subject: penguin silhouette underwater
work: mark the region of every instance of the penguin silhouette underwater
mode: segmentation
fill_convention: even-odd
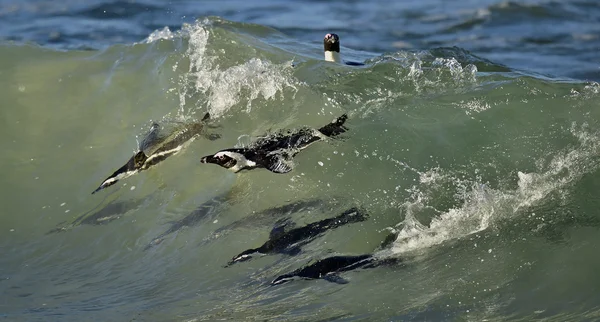
[[[229,262],[227,266],[243,261],[251,259],[252,255],[257,253],[264,255],[274,253],[282,253],[292,255],[299,253],[301,246],[310,242],[323,233],[328,230],[335,229],[344,225],[352,223],[361,222],[367,220],[368,214],[363,210],[354,207],[345,211],[339,216],[311,223],[305,226],[285,231],[285,225],[281,226],[276,226],[271,232],[269,239],[264,244],[257,248],[249,249],[237,255]]]
[[[358,269],[368,269],[383,266],[399,266],[401,267],[405,265],[405,258],[386,255],[386,252],[380,252],[392,245],[398,236],[398,232],[393,232],[386,237],[379,247],[379,251],[372,253],[357,255],[341,255],[332,256],[310,263],[306,266],[276,277],[271,283],[271,285],[279,285],[297,279],[313,280],[320,279],[339,284],[346,284],[349,282],[338,274]]]

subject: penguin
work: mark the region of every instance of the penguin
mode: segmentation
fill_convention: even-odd
[[[333,256],[318,261],[312,264],[286,274],[280,275],[271,282],[271,285],[277,285],[285,283],[297,278],[304,279],[323,279],[330,282],[341,284],[348,284],[347,280],[339,276],[338,273],[344,272],[361,268],[372,268],[384,265],[390,265],[402,263],[401,258],[379,258],[373,254],[362,254],[364,255],[342,256]]]
[[[337,273],[351,270],[362,267],[374,262],[375,258],[370,254],[363,254],[365,255],[347,256],[334,256],[323,259],[305,267],[296,270],[287,274],[280,275],[271,282],[271,285],[277,285],[285,283],[295,278],[308,279],[324,279],[328,281],[340,284],[346,284],[348,281],[340,277]]]
[[[313,211],[317,211],[322,212],[325,208],[330,209],[332,204],[336,202],[335,199],[326,201],[322,199],[309,199],[305,200],[299,200],[279,206],[270,207],[256,212],[252,211],[252,214],[246,216],[241,219],[228,224],[217,229],[208,236],[204,238],[203,242],[209,242],[216,239],[230,234],[241,229],[247,229],[250,227],[264,226],[267,222],[272,222],[274,217],[287,217],[297,213],[304,212],[309,213]]]
[[[327,33],[324,38],[324,56],[326,61],[345,64],[351,66],[364,66],[364,63],[348,61],[342,61],[340,53],[340,45],[339,36],[334,33]]]
[[[173,125],[174,127],[161,126],[157,123],[153,123],[150,130],[144,137],[139,146],[139,150],[120,168],[103,181],[97,189],[92,192],[92,195],[99,191],[115,184],[120,180],[127,178],[141,171],[146,170],[180,151],[187,142],[192,140],[202,133],[205,125],[211,116],[207,112],[200,122],[188,123],[177,122],[169,125]],[[206,137],[211,140],[219,139],[220,135],[216,134],[207,134]]]
[[[339,216],[318,221],[299,228],[292,229],[286,232],[284,230],[285,226],[275,227],[271,232],[269,239],[264,244],[257,248],[249,249],[233,257],[226,267],[242,261],[246,261],[252,258],[252,254],[258,253],[263,254],[282,253],[290,255],[295,255],[299,253],[301,246],[310,242],[318,236],[328,230],[337,228],[350,223],[361,222],[367,220],[368,214],[358,208],[354,207],[345,211]]]
[[[63,222],[59,223],[56,228],[50,230],[47,234],[67,231],[79,225],[103,225],[118,219],[124,216],[131,211],[138,209],[145,202],[151,199],[151,197],[146,197],[146,198],[135,200],[113,200],[106,204],[103,202],[78,217],[69,223]]]
[[[317,129],[319,130],[306,127],[297,130],[274,133],[260,138],[244,148],[232,148],[219,151],[215,154],[202,157],[200,163],[210,163],[219,165],[236,173],[242,170],[250,170],[256,168],[266,168],[272,172],[281,174],[290,172],[293,168],[293,157],[299,152],[313,143],[330,137],[334,137],[349,130],[344,125],[347,119],[347,114],[343,114],[327,125]]]
[[[183,228],[198,225],[203,220],[212,218],[219,214],[227,204],[229,200],[229,195],[223,194],[205,202],[185,217],[179,220],[172,222],[169,228],[151,241],[143,250],[146,251],[155,246],[163,242],[166,237],[171,234],[177,232]]]
[[[398,235],[398,231],[392,231],[381,243],[373,253],[359,255],[343,256],[334,256],[323,259],[309,265],[286,274],[280,275],[271,282],[271,285],[277,285],[285,283],[296,278],[307,279],[323,279],[330,282],[341,284],[346,284],[348,281],[339,276],[339,273],[362,268],[372,268],[380,266],[400,265],[404,265],[404,259],[390,255],[385,251],[396,239]]]

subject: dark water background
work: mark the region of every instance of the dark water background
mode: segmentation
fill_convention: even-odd
[[[600,1],[111,1],[0,1],[0,204],[0,321],[213,321],[217,320],[364,321],[596,320],[600,315],[600,233],[600,103]],[[317,143],[296,156],[294,170],[283,176],[260,170],[236,174],[198,161],[206,154],[244,143],[271,130],[324,125],[343,113],[349,113],[348,131],[341,139]],[[130,157],[153,120],[162,123],[199,120],[209,111],[222,138],[212,141],[200,137],[165,162],[91,196],[98,184]],[[326,233],[307,245],[298,256],[270,255],[225,268],[225,264],[244,249],[261,246],[276,222],[288,220],[300,225],[335,216],[352,206],[365,207],[371,218]],[[274,277],[330,255],[355,255],[375,252],[377,256],[400,258],[404,264],[343,273],[345,286],[318,280],[269,286]],[[322,38],[327,31],[339,33],[345,58],[367,62],[365,67],[353,68],[322,61]],[[397,234],[388,247],[378,249],[391,230]]]
[[[351,48],[379,53],[396,51],[402,49],[426,50],[436,47],[459,47],[501,64],[538,73],[587,80],[600,80],[599,54],[600,44],[600,2],[585,0],[545,1],[505,1],[483,0],[451,1],[295,1],[291,2],[271,1],[134,1],[86,1],[68,0],[58,3],[50,1],[19,1],[3,0],[0,5],[0,39],[35,42],[40,45],[63,49],[99,49],[118,43],[132,43],[144,39],[154,31],[168,26],[172,31],[180,29],[183,22],[192,22],[198,17],[217,16],[234,21],[252,23],[272,27],[299,41],[318,44],[326,32],[335,31],[343,36],[343,45]]]

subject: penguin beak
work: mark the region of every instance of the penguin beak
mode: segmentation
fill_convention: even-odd
[[[291,281],[293,277],[287,274],[286,275],[282,275],[274,279],[271,283],[272,286],[283,284]]]
[[[215,163],[214,157],[212,156],[204,156],[206,157],[202,157],[200,160],[201,163]]]

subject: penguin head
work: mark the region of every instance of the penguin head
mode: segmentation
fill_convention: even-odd
[[[297,277],[295,276],[290,274],[286,274],[284,275],[278,276],[278,277],[274,279],[271,283],[272,286],[283,284],[291,281]]]
[[[255,249],[249,249],[234,257],[232,259],[228,264],[228,266],[230,266],[236,263],[250,260],[252,257],[251,253],[252,254],[256,253],[258,251]]]
[[[325,35],[324,40],[324,51],[330,51],[339,53],[340,51],[340,46],[339,37],[337,34],[333,33],[329,33]]]
[[[247,160],[245,156],[242,153],[230,150],[223,150],[218,152],[213,155],[206,156],[200,159],[200,163],[211,163],[219,165],[224,168],[228,169],[234,172],[237,172],[243,169],[247,168],[251,168],[257,166],[254,162]]]

